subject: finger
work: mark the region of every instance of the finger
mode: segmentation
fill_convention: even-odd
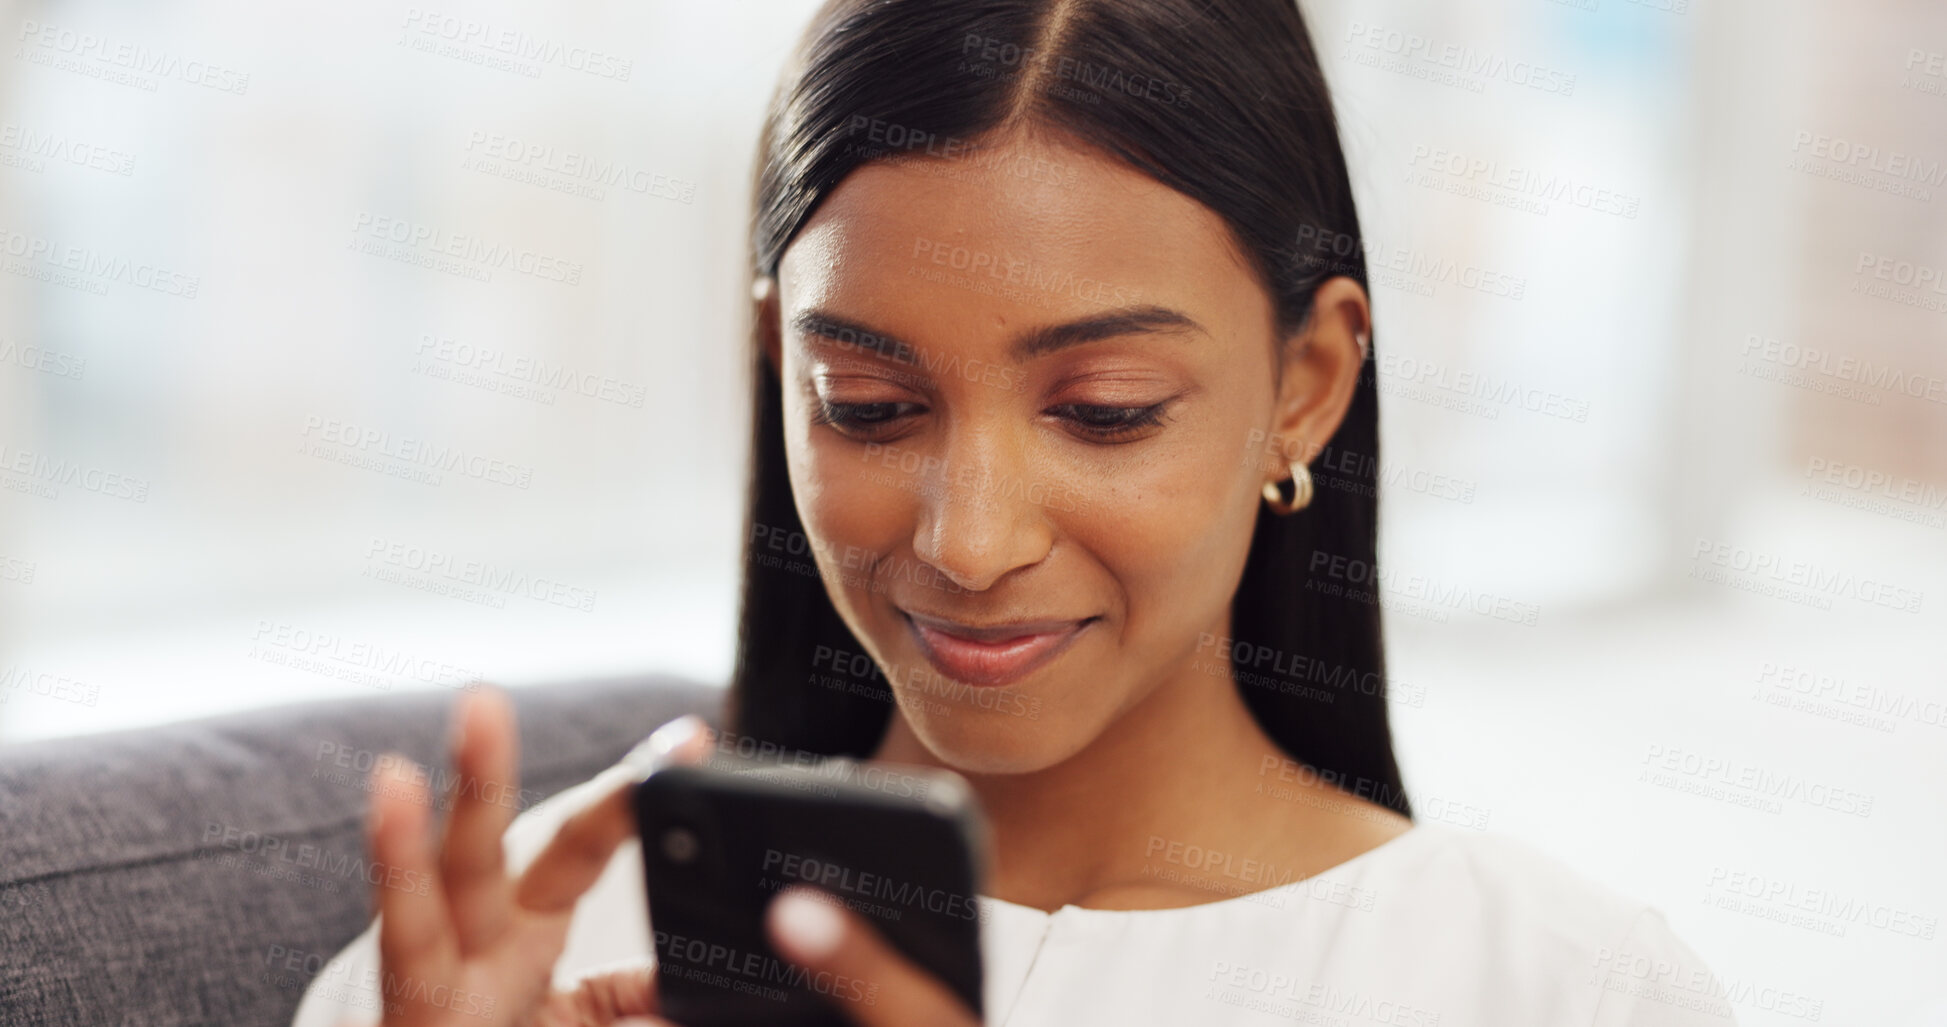
[[[624,1017],[650,1016],[659,1012],[654,971],[650,966],[634,969],[597,975],[582,980],[571,995],[574,1009],[581,1018],[577,1023],[607,1024]]]
[[[614,785],[598,799],[569,817],[522,875],[516,888],[516,902],[523,908],[543,916],[567,912],[605,870],[618,845],[636,832],[631,799],[636,779],[619,775]],[[700,718],[683,717],[659,729],[642,745],[657,759],[699,763],[708,753],[708,731]]]
[[[417,778],[417,764],[395,753],[380,759],[373,775],[371,847],[375,865],[371,868],[381,920],[378,940],[382,965],[388,974],[432,979],[454,957],[455,941],[443,894],[437,883],[438,876],[429,836],[427,791]]]
[[[766,925],[772,944],[788,959],[815,972],[832,974],[835,982],[828,996],[862,1027],[977,1027],[978,1020],[946,986],[908,961],[869,926],[828,896],[803,886],[793,886],[782,891],[767,910]]]
[[[510,920],[513,885],[505,870],[502,838],[513,816],[505,798],[518,794],[517,735],[511,702],[499,690],[485,690],[464,698],[457,713],[453,760],[457,772],[439,857],[441,879],[462,957],[485,949],[504,932]]]
[[[708,758],[714,737],[707,723],[696,714],[688,714],[664,724],[629,752],[621,762],[645,774],[661,766],[676,763],[697,765]]]
[[[573,1004],[569,992],[556,992],[530,1021],[522,1021],[524,1027],[681,1027],[672,1021],[653,1015],[632,1015],[613,1019],[593,1018],[585,1014]]]

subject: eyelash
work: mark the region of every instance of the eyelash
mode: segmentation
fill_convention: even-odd
[[[1117,440],[1163,423],[1162,414],[1168,405],[1167,401],[1144,407],[1122,407],[1088,404],[1065,404],[1053,408],[1073,423],[1082,426],[1083,430],[1106,440]]]
[[[1093,404],[1064,404],[1051,408],[1077,427],[1081,433],[1099,442],[1112,443],[1124,441],[1143,430],[1164,423],[1163,415],[1170,400],[1143,407],[1122,407]],[[868,434],[892,424],[902,415],[898,413],[886,414],[887,408],[919,408],[918,404],[904,402],[836,403],[820,399],[816,401],[812,416],[813,424],[829,425],[846,434]]]

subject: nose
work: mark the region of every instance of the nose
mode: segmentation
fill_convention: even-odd
[[[1039,563],[1051,550],[1055,533],[1047,502],[1052,483],[1035,480],[1029,473],[1020,442],[1004,432],[960,430],[949,435],[944,458],[925,481],[913,543],[916,556],[962,589],[984,592],[1011,571]]]

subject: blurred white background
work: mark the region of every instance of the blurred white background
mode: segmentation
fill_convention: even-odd
[[[1386,454],[1383,551],[1402,758],[1421,815],[1517,835],[1656,905],[1708,960],[1739,1023],[1947,1024],[1947,883],[1947,163],[1947,7],[1924,1],[1304,0],[1338,102],[1372,257]],[[663,669],[720,680],[731,667],[743,465],[743,230],[758,118],[811,0],[419,7],[362,0],[300,7],[200,0],[0,2],[0,741],[69,736],[293,700]],[[526,57],[443,38],[456,18],[511,34]]]

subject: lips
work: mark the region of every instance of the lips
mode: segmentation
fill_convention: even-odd
[[[1095,618],[1019,622],[989,626],[975,626],[900,610],[922,653],[939,672],[952,680],[980,687],[997,687],[1020,681],[1068,649]]]

